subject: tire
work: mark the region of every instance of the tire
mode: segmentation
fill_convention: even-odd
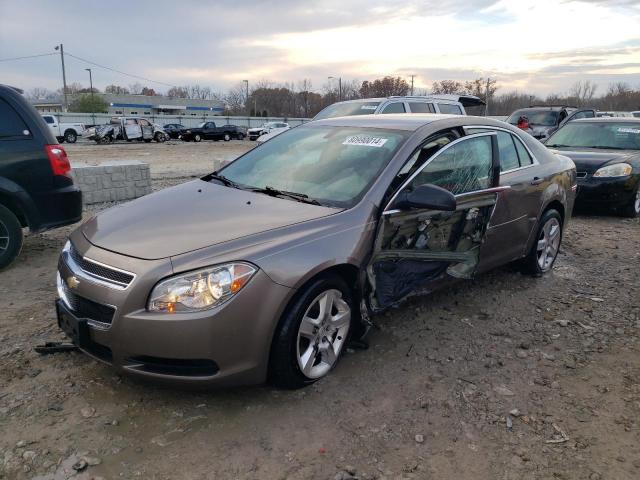
[[[63,137],[56,137],[56,139],[60,144],[64,143],[65,139],[64,135]]]
[[[355,320],[353,295],[346,283],[337,276],[318,277],[305,287],[282,317],[276,330],[272,344],[269,369],[269,381],[279,388],[296,389],[309,385],[326,376],[337,364],[346,347],[352,324]],[[320,304],[324,303],[326,309],[327,302],[331,302],[330,312],[334,317],[323,316]]]
[[[161,133],[162,132],[157,132],[154,137],[155,141],[159,143],[163,143],[167,140],[165,134]]]
[[[23,237],[22,228],[18,219],[10,210],[2,205],[0,205],[0,270],[7,268],[15,259],[20,253],[23,243]]]
[[[619,209],[620,214],[626,217],[633,218],[640,216],[640,184],[636,189],[634,197],[625,205]]]
[[[536,276],[541,276],[548,272],[552,269],[560,249],[562,238],[562,218],[558,211],[554,209],[548,209],[542,216],[538,225],[535,240],[527,256],[522,260],[521,264],[523,272]]]
[[[245,136],[244,134],[240,133],[237,135],[237,139],[241,141],[244,140]]]
[[[71,144],[76,143],[77,139],[77,133],[73,130],[67,130],[64,135],[64,139],[66,142]]]
[[[200,135],[199,134],[195,134],[193,137],[193,141],[196,142],[201,142],[202,139]]]
[[[231,140],[231,135],[229,133],[225,133],[223,137],[223,139],[226,143],[227,142]]]

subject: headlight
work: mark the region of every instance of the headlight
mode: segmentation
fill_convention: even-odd
[[[194,312],[209,309],[221,304],[228,300],[245,286],[256,272],[256,268],[248,264],[242,263],[233,263],[206,268],[175,276],[162,281],[155,286],[151,294],[147,307],[149,311],[170,313],[179,312]]]
[[[630,175],[632,171],[632,166],[626,163],[619,163],[600,168],[594,173],[593,177],[620,177]]]

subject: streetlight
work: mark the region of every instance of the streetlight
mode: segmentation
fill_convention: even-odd
[[[90,91],[92,98],[94,93],[93,91],[92,76],[92,72],[91,68],[85,68],[85,70],[89,72],[90,84]]]
[[[342,99],[342,90],[341,81],[341,77],[337,77],[337,78],[339,82],[339,101],[343,100]],[[336,79],[336,77],[329,76],[328,79],[329,80]]]

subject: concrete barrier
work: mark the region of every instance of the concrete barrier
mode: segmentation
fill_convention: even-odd
[[[91,165],[72,163],[72,168],[76,183],[82,191],[84,204],[88,204],[135,199],[152,192],[149,164],[138,161],[104,161],[98,165]]]

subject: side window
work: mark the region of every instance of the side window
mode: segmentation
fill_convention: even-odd
[[[391,103],[384,107],[384,108],[381,113],[383,114],[404,113],[405,113],[405,109],[404,104],[400,102],[395,102],[397,103]]]
[[[575,114],[575,115],[571,117],[571,120],[574,120],[582,118],[593,118],[594,116],[594,112],[590,110],[584,110],[586,111],[581,111]]]
[[[143,119],[139,119],[138,122],[141,126],[149,126],[150,124],[147,120]]]
[[[440,113],[445,114],[453,114],[462,115],[462,111],[458,105],[455,105],[438,103],[438,107],[440,111]]]
[[[125,124],[128,125],[136,125],[137,123],[136,119],[134,119],[128,118],[130,119],[126,119]]]
[[[512,135],[506,132],[498,131],[497,134],[497,138],[501,168],[501,171],[507,171],[520,167],[518,156]]]
[[[24,122],[17,112],[7,103],[4,100],[0,99],[0,140],[23,138],[31,137],[31,133]]]
[[[424,184],[433,184],[446,189],[456,195],[488,188],[491,186],[492,168],[492,153],[491,136],[486,136],[467,139],[444,150],[429,162],[411,182],[410,187],[414,188]]]
[[[44,119],[47,124],[53,124],[54,122],[54,121],[53,117],[49,116],[43,116]]]
[[[409,102],[409,107],[411,111],[411,113],[435,113],[435,109],[434,109],[433,105],[425,102]]]
[[[520,166],[527,166],[533,164],[533,160],[527,149],[524,146],[522,142],[518,137],[514,137],[514,141],[516,146],[520,163]]]

